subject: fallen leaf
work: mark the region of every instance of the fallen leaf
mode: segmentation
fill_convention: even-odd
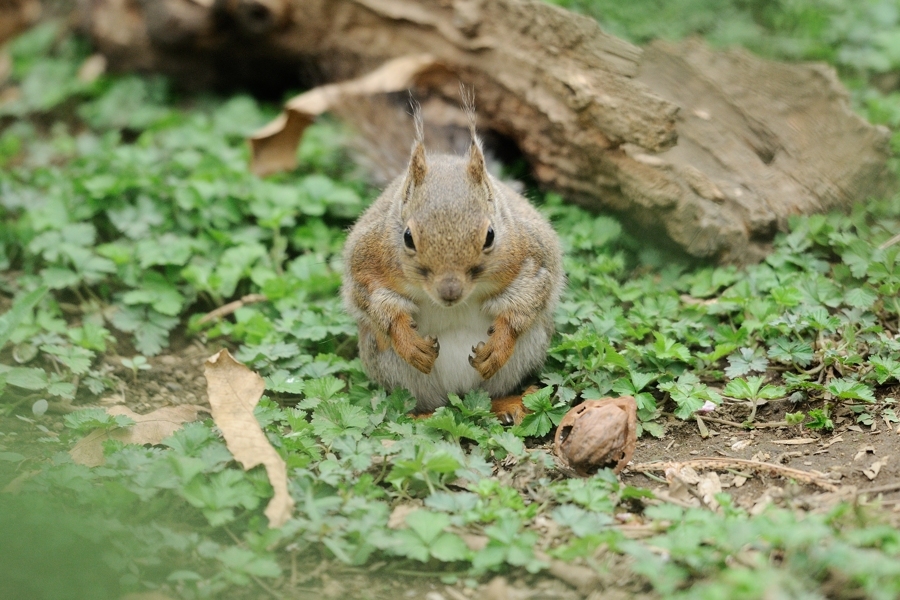
[[[32,470],[30,471],[23,471],[4,487],[0,489],[0,493],[7,494],[18,494],[21,490],[23,484],[31,478],[43,472],[39,470]]]
[[[295,504],[287,489],[287,465],[270,444],[254,415],[254,410],[265,389],[265,383],[259,375],[234,359],[227,350],[222,350],[206,360],[204,371],[213,420],[222,432],[228,449],[246,471],[260,464],[264,465],[270,482],[274,490],[274,494],[265,511],[270,527],[277,528],[284,524],[291,516]]]
[[[572,564],[559,560],[550,558],[542,553],[538,553],[538,558],[549,563],[548,570],[549,574],[564,582],[574,588],[581,594],[586,596],[592,591],[598,589],[600,582],[600,578],[598,574],[595,570],[588,567]]]
[[[837,443],[844,441],[842,436],[838,435],[828,440],[821,444],[820,443],[820,448],[813,453],[814,455],[826,453],[831,446]]]
[[[714,470],[701,476],[697,486],[697,490],[701,497],[704,504],[712,510],[718,509],[719,504],[715,497],[716,494],[722,493],[722,486],[718,475]]]
[[[870,480],[874,480],[877,476],[882,468],[887,464],[887,458],[883,458],[876,461],[867,469],[863,469],[863,474]]]
[[[496,576],[483,588],[478,596],[479,600],[510,600],[513,596],[512,589],[504,578],[500,576]]]
[[[481,535],[468,533],[461,533],[460,536],[463,541],[470,550],[474,552],[478,552],[484,549],[487,545],[489,541],[489,537]]]
[[[700,482],[701,478],[695,469],[689,466],[682,466],[676,473],[681,479],[689,484],[694,485],[698,484]]]
[[[745,440],[740,440],[731,445],[731,449],[734,451],[738,451],[743,449],[747,447],[751,444],[751,440],[743,439]]]
[[[751,516],[757,516],[763,513],[767,507],[774,503],[773,490],[768,488],[763,494],[758,497],[749,511]]]
[[[0,85],[4,84],[12,73],[13,69],[13,64],[9,53],[4,51],[5,52],[0,52]]]
[[[790,445],[802,445],[814,443],[818,441],[817,439],[813,438],[792,438],[794,439],[782,440],[776,440],[772,441],[773,444]]]
[[[665,477],[669,486],[668,495],[670,498],[685,504],[693,505],[697,504],[697,500],[690,491],[689,486],[699,480],[699,477],[693,469],[689,467],[683,467],[679,470],[674,467],[665,469]]]
[[[855,461],[859,460],[865,456],[865,455],[870,453],[874,454],[875,450],[873,446],[869,445],[861,447],[857,452],[853,459]]]
[[[319,115],[353,98],[407,90],[417,78],[443,69],[430,54],[422,54],[401,57],[387,62],[377,69],[361,77],[343,82],[320,86],[297,96],[288,101],[285,106],[285,111],[274,120],[256,131],[249,139],[251,147],[251,170],[254,174],[262,176],[285,170],[293,169],[296,165],[297,148],[304,131]]]
[[[95,81],[106,72],[107,66],[107,58],[102,54],[96,53],[87,58],[80,67],[77,74],[78,80],[84,83],[91,83]]]
[[[125,398],[123,394],[116,395],[112,395],[103,397],[98,400],[97,403],[104,406],[112,406],[125,403]]]
[[[409,504],[398,504],[391,512],[387,525],[389,529],[403,529],[407,527],[406,521],[406,517],[410,514],[420,509],[422,507]]]
[[[710,435],[709,431],[701,417],[696,413],[694,416],[697,423],[699,432],[700,432],[701,438],[708,438]]]
[[[95,429],[79,441],[68,453],[76,463],[92,467],[104,465],[103,442],[112,439],[128,444],[142,444],[156,445],[182,427],[184,423],[195,421],[199,412],[208,412],[208,408],[195,405],[180,405],[161,408],[144,415],[137,414],[125,406],[115,406],[104,409],[111,416],[124,415],[135,421],[135,425],[109,430]]]

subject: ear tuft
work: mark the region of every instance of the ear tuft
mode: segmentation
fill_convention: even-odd
[[[417,141],[414,145],[411,156],[409,166],[408,181],[410,186],[422,186],[427,172],[427,165],[424,145],[421,141]]]
[[[470,179],[475,185],[480,185],[486,181],[486,172],[485,161],[480,142],[477,138],[474,138],[470,146],[468,159],[467,170]]]
[[[408,200],[414,187],[420,186],[423,184],[427,171],[427,166],[424,142],[424,129],[423,118],[420,104],[416,100],[410,92],[410,102],[415,130],[415,139],[411,153],[406,181],[404,185],[404,199]]]
[[[473,88],[468,88],[460,82],[460,93],[465,113],[467,117],[471,138],[471,142],[469,150],[469,158],[467,168],[467,172],[472,182],[478,185],[482,184],[486,178],[485,160],[480,140],[477,135],[476,128],[475,94]]]

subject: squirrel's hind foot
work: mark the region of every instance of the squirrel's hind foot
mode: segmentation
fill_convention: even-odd
[[[503,425],[519,425],[530,411],[524,406],[523,397],[537,391],[537,386],[531,385],[521,394],[492,399],[492,411],[497,417]]]

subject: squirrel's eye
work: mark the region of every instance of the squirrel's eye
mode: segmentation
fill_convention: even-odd
[[[486,236],[483,248],[486,249],[491,247],[494,241],[494,232],[493,228],[489,226]]]
[[[415,244],[413,239],[412,234],[409,228],[407,228],[404,233],[404,243],[406,247],[412,250],[415,250]]]

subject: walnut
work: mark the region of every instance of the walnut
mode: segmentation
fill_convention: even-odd
[[[570,410],[562,419],[557,430],[555,438],[554,452],[561,461],[581,476],[588,477],[605,467],[612,467],[615,473],[620,473],[631,459],[636,446],[636,400],[630,396],[616,398],[607,398],[599,400],[588,400]]]

